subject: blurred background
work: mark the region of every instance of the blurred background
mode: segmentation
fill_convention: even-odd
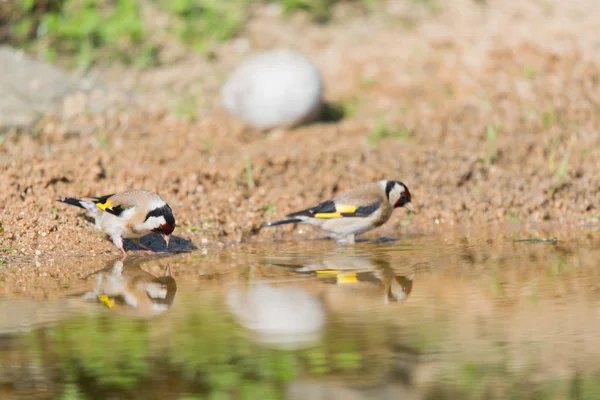
[[[600,199],[600,2],[595,0],[0,0],[0,325],[0,398],[162,398],[417,399],[463,398],[600,399],[597,333]],[[157,191],[172,207],[178,224],[168,253],[116,268],[114,247],[76,212],[56,204],[56,197],[107,194],[133,187]],[[314,229],[291,226],[261,231],[261,224],[315,204],[359,184],[380,179],[399,179],[409,187],[418,215],[397,210],[387,224],[362,236],[368,242],[340,250]],[[121,305],[127,294],[145,306]],[[161,238],[145,237],[141,242],[154,247]],[[398,240],[387,244],[375,243],[381,235]],[[150,302],[146,291],[161,294]]]

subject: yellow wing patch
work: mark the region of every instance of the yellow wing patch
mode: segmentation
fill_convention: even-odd
[[[107,296],[105,295],[101,295],[97,297],[99,298],[98,299],[101,303],[105,304],[108,308],[112,308],[113,307],[115,302]]]
[[[317,277],[334,277],[338,275],[339,271],[337,270],[318,270],[316,271]]]
[[[357,208],[356,206],[340,204],[341,205],[336,205],[336,211],[332,213],[316,213],[313,218],[320,218],[324,219],[333,218],[340,218],[342,217],[341,213],[351,213],[355,212]]]
[[[106,211],[106,209],[112,209],[112,205],[111,205],[110,201],[105,202],[107,203],[103,203],[99,202],[95,203],[97,207],[104,211]]]
[[[340,273],[337,277],[337,283],[340,284],[354,283],[358,282],[357,274],[355,273]]]
[[[316,270],[317,277],[326,278],[336,278],[337,283],[340,284],[354,283],[358,282],[358,278],[356,272],[342,272],[338,270]]]

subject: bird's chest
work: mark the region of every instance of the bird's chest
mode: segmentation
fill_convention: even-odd
[[[152,232],[148,229],[142,226],[131,223],[127,223],[126,225],[125,223],[125,232],[123,235],[124,238],[140,238]]]
[[[373,225],[377,227],[384,224],[390,217],[392,213],[393,209],[389,205],[385,205],[374,215],[373,224]]]

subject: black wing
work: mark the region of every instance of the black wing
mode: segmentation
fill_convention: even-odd
[[[381,201],[377,201],[377,202],[371,204],[367,206],[358,207],[355,211],[351,213],[343,212],[340,214],[344,217],[362,217],[362,218],[370,216],[372,214],[380,208],[382,203]]]
[[[314,217],[315,214],[324,214],[335,213],[337,212],[336,207],[334,201],[330,200],[323,202],[316,206],[311,208],[296,212],[287,215],[287,217],[294,217],[301,216]]]
[[[96,197],[91,197],[99,208],[106,212],[107,212],[116,216],[120,216],[122,212],[126,210],[129,207],[124,207],[120,205],[113,206],[108,204],[110,199],[115,193],[107,195]]]
[[[378,201],[366,206],[356,207],[350,204],[337,204],[332,200],[328,200],[314,207],[290,214],[286,217],[294,217],[303,216],[315,218],[322,218],[326,219],[330,218],[353,217],[363,218],[369,216],[381,207],[382,202]]]

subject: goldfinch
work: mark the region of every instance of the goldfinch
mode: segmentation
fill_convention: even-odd
[[[395,208],[404,207],[412,212],[416,213],[411,201],[411,195],[406,185],[401,182],[392,180],[383,180],[378,182],[370,183],[342,193],[330,200],[323,202],[316,206],[290,214],[284,219],[263,224],[263,227],[268,227],[292,223],[304,223],[320,227],[339,243],[355,243],[355,236],[380,226],[387,222]]]
[[[376,298],[382,297],[385,304],[392,302],[401,302],[407,299],[412,291],[415,272],[405,276],[397,275],[387,260],[369,257],[355,256],[349,256],[335,252],[331,256],[327,256],[317,262],[296,264],[287,264],[268,262],[268,264],[289,269],[296,273],[314,276],[326,283],[341,286],[351,285],[353,293]]]
[[[146,190],[128,190],[113,194],[96,197],[88,197],[80,199],[66,197],[58,200],[58,201],[85,209],[94,217],[96,228],[110,236],[115,246],[120,249],[124,257],[128,256],[123,246],[123,239],[132,239],[136,244],[149,251],[153,251],[140,243],[138,239],[153,232],[160,234],[168,248],[170,240],[170,234],[175,230],[175,218],[169,205],[156,193]]]
[[[407,276],[395,275],[394,271],[389,267],[385,269],[371,271],[351,272],[340,270],[319,270],[315,271],[315,275],[326,282],[339,285],[356,284],[362,284],[364,295],[374,294],[381,295],[385,304],[392,302],[401,302],[407,299],[412,291],[415,274],[413,273]],[[375,285],[376,290],[372,294],[365,284]],[[356,293],[360,292],[356,289]]]
[[[95,299],[116,313],[138,318],[149,318],[166,312],[172,306],[177,290],[177,285],[169,266],[165,267],[162,276],[157,277],[145,271],[138,265],[124,265],[123,260],[116,260],[113,266],[98,273],[96,287],[93,291],[85,293],[81,298],[86,299]]]

